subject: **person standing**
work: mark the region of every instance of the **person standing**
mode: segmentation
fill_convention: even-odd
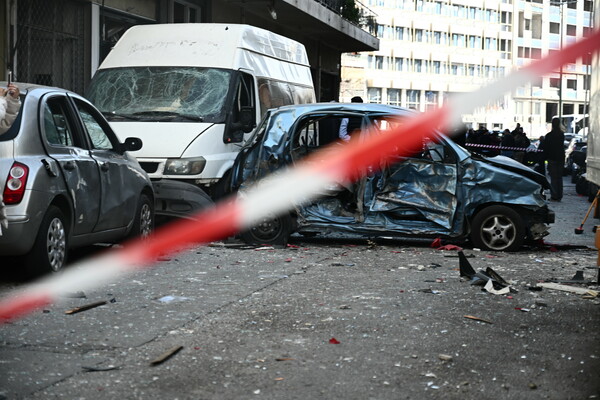
[[[343,118],[340,125],[339,132],[339,139],[345,142],[349,142],[351,138],[351,134],[356,130],[361,128],[361,118],[354,117],[350,118]],[[363,99],[359,96],[356,96],[351,99],[351,103],[363,103]]]
[[[508,128],[503,131],[503,135],[501,139],[501,144],[499,145],[503,148],[501,151],[501,155],[506,156],[512,158],[514,153],[515,141],[514,137],[512,133]]]
[[[6,89],[0,89],[0,136],[9,130],[17,116],[21,105],[19,97],[20,93],[18,87],[10,83]]]
[[[555,201],[561,201],[563,194],[563,171],[565,158],[564,139],[564,133],[561,127],[560,121],[557,117],[552,120],[551,131],[546,134],[543,143],[543,150],[544,158],[548,163],[547,167],[550,178],[551,192],[551,199]]]

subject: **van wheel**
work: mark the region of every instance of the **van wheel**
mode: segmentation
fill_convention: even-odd
[[[139,237],[143,239],[148,237],[154,228],[154,206],[150,199],[146,194],[142,194],[139,199],[136,213],[133,225],[128,236],[131,239]]]
[[[51,205],[48,209],[43,219],[39,229],[33,246],[30,252],[24,257],[25,265],[25,269],[28,277],[32,277],[54,272],[60,271],[66,264],[68,252],[68,229],[67,220],[62,212],[58,207]]]
[[[259,223],[253,227],[241,233],[240,236],[246,243],[259,245],[264,244],[286,246],[292,231],[292,217],[287,213],[279,216],[271,215],[266,217]]]
[[[495,205],[483,209],[476,215],[472,222],[471,239],[475,246],[484,250],[499,251],[517,251],[523,245],[525,237],[525,228],[524,223],[520,215],[514,210],[505,206]]]

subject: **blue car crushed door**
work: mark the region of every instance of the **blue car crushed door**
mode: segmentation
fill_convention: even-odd
[[[470,238],[475,246],[486,250],[513,251],[519,249],[526,239],[535,240],[547,235],[548,223],[554,222],[554,214],[549,210],[543,192],[548,186],[546,178],[530,169],[506,157],[484,158],[470,153],[441,134],[436,133],[424,141],[421,152],[382,166],[379,171],[367,171],[364,177],[349,185],[340,185],[310,204],[298,204],[290,214],[271,217],[241,235],[246,241],[257,243],[284,243],[292,232],[315,234],[321,232],[344,232],[368,236],[390,236],[443,237],[461,240]],[[337,140],[337,128],[342,118],[357,118],[361,119],[362,131],[352,140],[361,140],[361,135],[377,134],[402,122],[411,111],[382,105],[324,103],[285,107],[270,111],[262,122],[256,134],[240,153],[236,161],[232,178],[232,190],[242,190],[256,180],[280,168],[292,164],[324,145],[342,146]]]

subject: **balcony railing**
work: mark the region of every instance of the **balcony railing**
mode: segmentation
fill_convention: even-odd
[[[338,14],[347,20],[374,35],[376,30],[376,20],[377,14],[370,9],[358,0],[351,2],[347,0],[314,0],[334,12]]]

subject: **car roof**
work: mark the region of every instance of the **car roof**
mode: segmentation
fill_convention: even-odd
[[[325,103],[312,103],[296,105],[284,106],[277,108],[274,112],[295,112],[298,114],[303,114],[309,112],[332,112],[339,111],[363,113],[365,114],[372,113],[378,113],[402,115],[408,115],[416,113],[416,111],[404,108],[381,104],[367,103],[348,103],[329,102]]]
[[[21,94],[26,95],[27,93],[36,89],[45,89],[51,91],[58,91],[72,93],[77,94],[69,90],[62,88],[31,83],[23,82],[11,82],[16,86],[17,86]],[[0,87],[6,88],[9,82],[6,81],[0,81]]]

